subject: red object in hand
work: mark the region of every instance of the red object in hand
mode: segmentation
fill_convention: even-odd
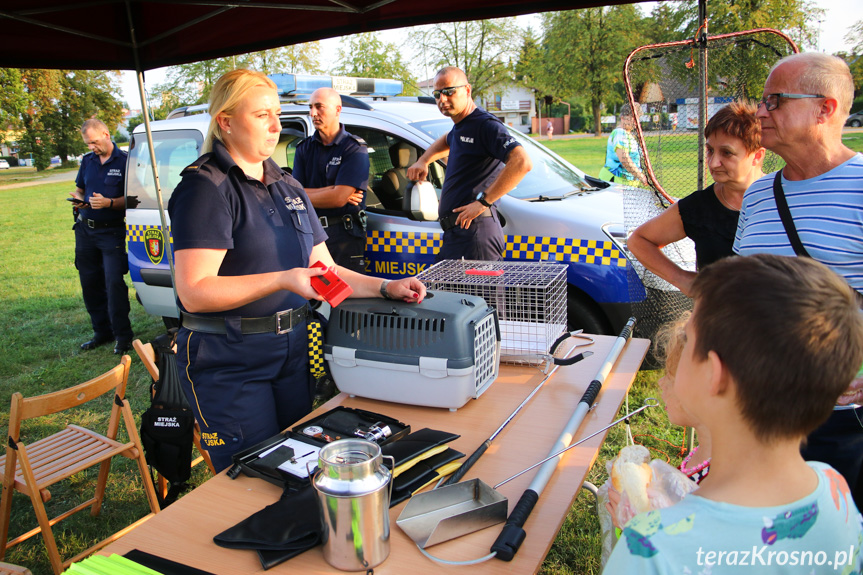
[[[352,288],[333,271],[328,269],[321,261],[313,263],[311,267],[316,267],[327,270],[324,275],[311,277],[311,285],[316,292],[322,296],[331,306],[336,307],[353,292]]]
[[[494,276],[500,276],[504,274],[505,270],[484,270],[473,268],[467,270],[464,272],[468,275]]]

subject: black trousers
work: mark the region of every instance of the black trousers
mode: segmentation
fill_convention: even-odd
[[[113,338],[131,341],[133,334],[129,318],[130,308],[128,289],[124,276],[128,271],[128,261],[125,246],[126,226],[92,229],[82,222],[77,222],[74,227],[76,240],[75,253],[75,265],[78,271],[85,305],[90,317],[93,330],[96,337]]]
[[[327,246],[336,264],[359,273],[365,273],[366,264],[365,259],[366,235],[365,231],[355,223],[351,230],[346,229],[342,223],[338,221],[324,229],[328,235]]]

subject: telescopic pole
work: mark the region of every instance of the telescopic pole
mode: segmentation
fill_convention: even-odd
[[[511,561],[517,552],[526,535],[523,527],[543,490],[550,479],[563,455],[561,451],[570,444],[587,413],[594,402],[610,372],[631,335],[636,319],[631,317],[618,337],[600,369],[581,398],[573,414],[558,439],[549,452],[550,459],[542,464],[532,482],[522,495],[509,517],[501,533],[491,548],[497,558],[506,561]]]

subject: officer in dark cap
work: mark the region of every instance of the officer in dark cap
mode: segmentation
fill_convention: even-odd
[[[270,158],[280,140],[280,103],[274,82],[261,73],[236,69],[222,76],[212,88],[209,107],[211,118],[202,156],[186,169],[169,202],[175,257],[176,283],[182,322],[177,339],[178,369],[186,395],[200,425],[202,442],[218,471],[229,466],[233,454],[282,431],[312,410],[312,383],[309,367],[307,316],[309,300],[323,300],[311,285],[311,279],[328,271],[310,264],[320,261],[350,285],[354,297],[383,297],[415,302],[424,298],[426,289],[415,277],[389,281],[363,275],[334,264],[326,245],[326,235],[303,188]]]
[[[475,105],[472,98],[472,89],[464,72],[457,67],[445,67],[436,74],[433,93],[442,114],[452,119],[455,125],[448,133],[435,141],[408,171],[408,178],[413,181],[426,180],[429,164],[447,157],[446,174],[439,207],[439,220],[444,233],[441,249],[437,256],[438,261],[445,259],[500,260],[504,249],[504,236],[495,205],[496,201],[513,189],[532,168],[532,163],[527,152],[512,136],[498,118]]]
[[[107,126],[99,119],[88,119],[81,128],[82,137],[91,152],[84,156],[76,180],[76,190],[69,193],[78,209],[78,215],[74,226],[76,242],[75,253],[75,264],[78,270],[85,305],[90,317],[94,333],[92,338],[79,346],[86,351],[113,341],[115,354],[122,354],[130,350],[133,333],[129,319],[130,305],[124,276],[129,270],[126,250],[125,207],[124,190],[127,154],[112,143]]]
[[[368,148],[364,140],[346,131],[339,119],[342,106],[339,94],[331,88],[320,88],[313,93],[309,101],[310,116],[316,129],[315,133],[301,142],[297,147],[292,174],[304,187],[328,236],[327,245],[336,263],[345,267],[361,273],[365,270],[366,219],[365,212],[365,193],[368,187],[369,169]]]

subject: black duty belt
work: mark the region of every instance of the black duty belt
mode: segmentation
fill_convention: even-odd
[[[366,212],[362,210],[356,214],[345,214],[341,216],[334,216],[330,217],[326,216],[321,216],[318,218],[323,228],[327,228],[331,226],[340,226],[347,230],[351,230],[356,223],[363,231],[366,227],[366,223],[367,219]]]
[[[79,216],[77,221],[92,229],[97,229],[121,227],[125,226],[125,220],[114,220],[104,221],[88,219],[83,217]]]
[[[310,307],[306,304],[299,308],[282,311],[270,316],[254,318],[241,318],[240,322],[242,334],[253,334],[268,333],[283,334],[291,332],[294,328],[302,324],[307,319]],[[226,317],[217,317],[203,316],[181,312],[181,324],[189,330],[213,334],[227,334]]]
[[[444,232],[448,231],[456,227],[456,221],[459,214],[454,212],[439,218],[439,222]],[[483,211],[477,218],[492,217],[492,211],[490,208]]]

